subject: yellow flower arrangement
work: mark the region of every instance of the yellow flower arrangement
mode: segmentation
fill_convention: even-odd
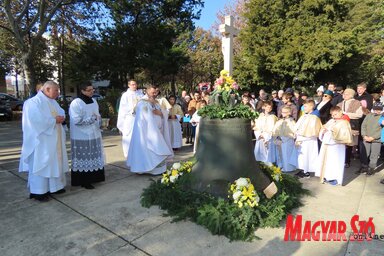
[[[260,161],[260,166],[265,173],[269,175],[272,180],[276,182],[281,182],[283,179],[281,168],[274,165],[270,165],[270,166],[265,164],[261,162]]]
[[[283,179],[282,175],[281,168],[273,165],[274,166],[270,166],[271,174],[273,178],[276,182],[281,182]]]
[[[183,163],[174,163],[170,169],[169,169],[164,173],[162,175],[161,183],[167,185],[169,185],[176,182],[178,178],[184,174],[185,173],[190,173],[192,169],[193,164],[191,161],[187,161]]]
[[[223,70],[220,72],[220,76],[215,82],[215,89],[217,92],[226,91],[228,92],[232,90],[232,91],[236,91],[239,90],[239,86],[236,82],[232,77],[233,76],[229,76],[229,72],[225,70]]]
[[[248,206],[252,208],[256,206],[258,206],[260,199],[254,187],[249,178],[240,178],[236,180],[230,186],[229,194],[228,197],[231,198],[238,207],[241,208],[244,206]]]

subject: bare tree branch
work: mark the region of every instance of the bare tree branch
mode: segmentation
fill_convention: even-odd
[[[42,20],[40,22],[39,31],[36,36],[37,37],[41,37],[42,35],[45,31],[48,25],[52,18],[55,14],[57,11],[61,6],[63,2],[63,0],[61,0],[56,3],[56,4],[50,11],[46,17]]]
[[[14,31],[11,29],[7,27],[0,24],[0,29],[3,29],[9,32],[13,35],[14,35]]]
[[[4,3],[4,5],[5,13],[7,17],[9,22],[10,28],[13,32],[16,41],[21,49],[25,49],[25,44],[22,37],[18,26],[14,18],[12,13],[11,8],[10,0],[5,0]]]
[[[22,19],[27,13],[29,9],[30,1],[31,0],[27,0],[27,1],[23,9],[18,17],[17,16],[16,22],[19,23],[20,23]]]

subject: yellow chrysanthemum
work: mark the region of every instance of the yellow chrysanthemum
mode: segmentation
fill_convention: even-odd
[[[257,206],[260,199],[257,194],[255,190],[254,186],[249,178],[240,178],[230,185],[228,193],[230,194],[229,198],[232,198],[234,203],[240,208],[244,206],[254,207]]]
[[[223,70],[220,72],[220,76],[227,76],[229,73],[230,72],[226,70]]]
[[[231,85],[235,82],[233,78],[229,76],[230,77],[226,77],[225,80],[228,85]]]

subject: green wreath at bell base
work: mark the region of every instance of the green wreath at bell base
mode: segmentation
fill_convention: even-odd
[[[255,231],[259,228],[272,227],[280,227],[281,223],[292,210],[303,205],[300,200],[305,195],[309,195],[309,191],[303,188],[301,182],[291,175],[282,173],[278,167],[265,165],[259,162],[261,171],[271,179],[276,184],[278,191],[272,198],[268,199],[262,191],[257,191],[247,177],[242,177],[228,184],[228,194],[227,198],[215,196],[206,192],[193,189],[194,177],[192,169],[194,163],[190,161],[182,163],[176,163],[164,173],[161,179],[153,180],[148,188],[145,188],[141,196],[141,203],[143,207],[150,207],[156,205],[161,209],[166,211],[165,216],[172,216],[174,221],[189,220],[205,227],[215,235],[224,235],[232,241],[236,240],[249,241],[260,238],[255,235]]]

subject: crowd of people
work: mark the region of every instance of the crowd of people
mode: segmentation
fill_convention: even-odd
[[[264,90],[260,90],[258,98],[254,93],[246,92],[238,96],[238,102],[259,113],[259,117],[252,122],[255,142],[254,154],[256,160],[279,166],[283,172],[299,171],[295,174],[298,178],[311,177],[311,172],[320,177],[320,182],[343,185],[344,169],[349,168],[352,157],[360,157],[361,167],[357,173],[371,175],[379,170],[378,161],[384,139],[384,116],[382,116],[384,99],[384,90],[379,94],[368,94],[366,83],[359,84],[356,89],[339,87],[331,83],[326,87],[321,85],[313,96],[289,88],[285,90],[273,90],[270,95]],[[139,174],[146,173],[156,175],[163,173],[166,169],[166,162],[172,159],[174,152],[182,148],[184,136],[186,144],[194,144],[194,153],[198,144],[199,125],[200,119],[197,111],[211,102],[208,91],[188,93],[184,90],[179,97],[172,95],[164,97],[157,86],[151,85],[147,87],[145,93],[138,89],[136,81],[130,80],[127,91],[122,94],[119,107],[117,126],[122,135],[123,154],[130,171]],[[55,100],[59,94],[59,87],[54,81],[47,81],[35,96],[25,102],[22,121],[23,133],[23,144],[19,171],[29,171],[28,185],[30,189],[30,197],[42,201],[46,201],[50,193],[65,193],[65,174],[69,169],[65,146],[65,113]],[[100,115],[97,102],[92,97],[94,90],[91,83],[87,82],[80,86],[80,96],[71,102],[69,109],[71,148],[71,185],[94,189],[93,183],[105,181],[104,170],[105,160],[100,127]]]
[[[298,178],[311,177],[311,173],[319,177],[321,182],[334,185],[343,184],[344,170],[350,167],[352,157],[359,158],[361,163],[360,169],[355,174],[361,174],[372,175],[380,170],[379,159],[384,139],[382,135],[384,124],[382,115],[383,109],[383,98],[376,94],[368,94],[366,82],[358,84],[356,90],[349,88],[345,89],[330,82],[326,89],[322,86],[317,89],[316,95],[311,97],[307,94],[295,91],[290,88],[284,91],[272,91],[271,98],[267,96],[264,90],[260,90],[257,100],[251,95],[243,94],[242,103],[260,113],[253,126],[256,141],[255,146],[255,156],[256,160],[278,165],[285,172],[299,171],[295,174]],[[380,182],[384,183],[384,179]]]
[[[384,124],[382,115],[384,102],[384,88],[380,93],[368,94],[366,83],[359,83],[355,89],[336,86],[333,82],[317,88],[315,96],[289,88],[285,90],[273,90],[269,95],[265,90],[261,89],[257,98],[255,93],[243,92],[239,99],[240,103],[249,106],[251,110],[260,113],[259,118],[254,121],[252,126],[255,138],[255,147],[254,151],[256,160],[271,164],[276,164],[285,172],[297,171],[296,176],[300,178],[311,177],[311,172],[320,177],[321,182],[332,184],[343,184],[344,169],[349,168],[352,158],[360,158],[361,166],[357,173],[371,175],[380,170],[379,160],[384,140],[382,136]],[[206,104],[210,104],[209,92],[195,92],[188,94],[184,91],[178,101],[184,114],[183,133],[186,137],[186,142],[195,144],[194,152],[196,150],[199,125],[192,127],[191,122],[195,125],[199,122],[198,110]],[[196,118],[189,119],[193,114]],[[384,179],[380,182],[384,183]]]

